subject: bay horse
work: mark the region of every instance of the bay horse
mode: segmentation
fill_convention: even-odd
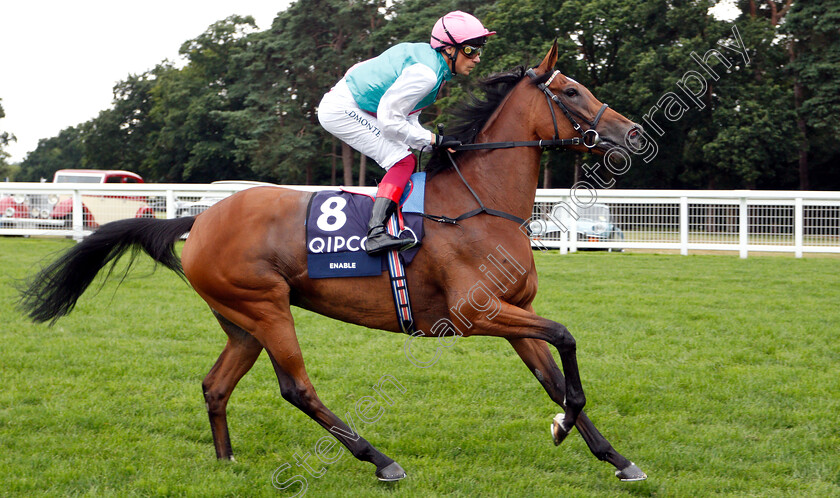
[[[531,305],[539,288],[530,239],[515,219],[529,219],[536,194],[542,149],[535,141],[563,140],[571,149],[604,153],[611,147],[628,148],[640,139],[641,127],[601,103],[582,85],[554,70],[558,54],[556,41],[540,64],[527,73],[523,70],[487,80],[495,83],[495,99],[489,112],[473,125],[473,143],[531,140],[530,146],[457,152],[452,162],[461,166],[447,167],[440,157],[429,173],[426,188],[426,208],[452,218],[475,209],[479,198],[489,209],[508,214],[507,219],[485,213],[447,224],[424,220],[425,238],[407,272],[417,336],[493,336],[505,338],[563,412],[556,415],[550,428],[556,445],[576,426],[594,456],[615,466],[617,478],[628,481],[646,479],[644,472],[614,449],[582,411],[585,398],[577,363],[575,340],[565,326],[537,315]],[[131,249],[133,257],[141,248],[157,262],[181,274],[207,303],[227,336],[227,344],[202,383],[217,458],[234,459],[226,417],[227,402],[237,384],[265,349],[274,367],[283,398],[331,432],[357,459],[375,464],[375,476],[384,481],[400,480],[406,475],[401,466],[362,438],[322,403],[307,375],[296,335],[291,305],[343,321],[393,332],[401,330],[394,312],[388,276],[312,280],[308,275],[304,224],[311,193],[278,187],[253,187],[226,198],[195,217],[171,219],[128,219],[106,224],[33,277],[21,296],[20,306],[35,322],[53,321],[68,313],[99,271]],[[189,231],[179,260],[174,243]],[[548,345],[557,349],[563,370],[557,366]],[[487,255],[495,257],[495,273],[487,270]],[[554,107],[559,107],[567,119],[557,119]],[[589,130],[577,125],[577,119],[589,125]],[[477,288],[486,294],[478,300]]]

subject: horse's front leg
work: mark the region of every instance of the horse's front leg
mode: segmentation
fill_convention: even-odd
[[[503,337],[509,340],[528,339],[539,339],[552,345],[558,350],[565,377],[565,398],[564,402],[565,414],[562,420],[558,421],[555,438],[557,444],[563,441],[574,426],[585,404],[585,397],[581,382],[576,355],[576,343],[570,332],[561,324],[541,317],[532,312],[501,301],[497,298],[485,293],[485,296],[468,295],[469,301],[462,299],[451,308],[454,316],[453,323],[464,336],[481,335]],[[486,304],[482,298],[487,297]]]
[[[546,343],[542,341],[531,339],[517,339],[509,341],[520,357],[544,388],[551,399],[562,407],[565,396],[565,379],[556,364]],[[616,476],[623,481],[637,481],[647,479],[646,474],[633,463],[616,451],[609,442],[597,429],[587,416],[585,412],[581,412],[575,425],[592,453],[601,461],[605,461],[615,466],[616,470]],[[556,443],[556,429],[557,423],[553,422],[551,431]]]

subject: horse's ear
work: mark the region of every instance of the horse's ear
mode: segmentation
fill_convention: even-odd
[[[541,74],[552,70],[557,62],[558,56],[558,48],[557,39],[555,39],[548,53],[540,64],[537,68],[537,72]]]

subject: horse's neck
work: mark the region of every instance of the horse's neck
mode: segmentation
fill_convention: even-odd
[[[464,155],[460,166],[465,177],[487,207],[504,211],[525,219],[530,218],[538,183],[541,149],[534,147],[520,147],[509,149],[500,149],[489,151],[480,151]],[[534,139],[526,125],[530,109],[521,102],[512,102],[506,98],[475,142],[525,141]]]
[[[486,207],[504,211],[524,219],[530,218],[535,197],[538,179],[540,150],[532,148],[499,149],[488,153],[469,154],[460,165],[464,176]]]

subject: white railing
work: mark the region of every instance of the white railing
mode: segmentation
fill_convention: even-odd
[[[540,189],[537,193],[530,225],[534,248],[556,248],[563,254],[581,249],[665,249],[687,254],[691,251],[711,250],[737,251],[742,258],[755,251],[791,252],[800,257],[805,253],[840,253],[840,192],[764,191],[620,190],[572,191],[567,189]],[[78,184],[0,183],[0,235],[51,236],[71,237],[79,241],[98,225],[117,219],[145,216],[168,218],[195,214],[233,193],[255,185],[246,183],[204,184]],[[288,186],[297,190],[316,191],[335,187]]]
[[[214,203],[239,191],[255,186],[255,182],[233,182],[220,184],[147,184],[33,183],[0,183],[0,235],[43,236],[53,236],[71,237],[78,241],[93,232],[97,226],[114,220],[136,217],[172,218],[196,214]],[[301,186],[293,188],[313,191],[323,188]]]
[[[662,249],[677,250],[684,255],[693,250],[712,250],[737,251],[743,259],[752,251],[790,252],[800,257],[805,253],[840,253],[840,192],[768,191],[608,190],[576,192],[581,198],[576,198],[568,189],[538,190],[531,226],[534,230],[535,246],[543,248],[558,248],[562,254],[579,249]],[[607,210],[607,219],[597,218]]]

